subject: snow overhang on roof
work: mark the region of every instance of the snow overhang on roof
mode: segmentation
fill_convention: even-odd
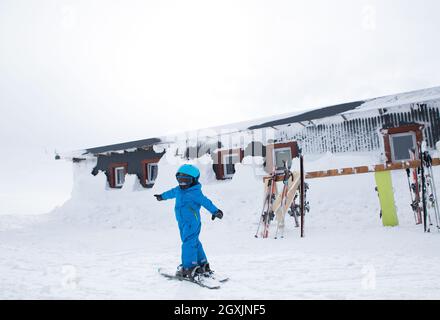
[[[146,139],[116,144],[97,147],[85,149],[77,150],[64,153],[57,153],[55,157],[56,160],[64,159],[74,161],[81,160],[85,160],[89,158],[92,158],[98,155],[104,155],[114,153],[120,153],[125,152],[134,151],[138,149],[146,149],[160,144],[167,143],[158,138],[150,138]]]
[[[158,138],[150,138],[146,139],[128,142],[98,147],[86,149],[84,154],[92,154],[94,155],[122,151],[129,151],[148,147],[152,147],[153,145],[158,144],[162,142],[162,140]]]

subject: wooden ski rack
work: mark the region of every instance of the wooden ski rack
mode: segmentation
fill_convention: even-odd
[[[265,198],[266,200],[263,206],[263,214],[266,208],[267,212],[272,212],[274,215],[274,219],[277,225],[275,236],[276,240],[280,231],[281,238],[284,237],[285,217],[290,208],[292,210],[292,204],[294,203],[297,191],[301,186],[301,174],[297,171],[289,171],[290,173],[286,180],[286,172],[264,177],[263,178],[265,189]],[[261,234],[261,238],[267,238],[269,233],[268,224]],[[277,186],[276,182],[284,182],[280,191],[279,186]],[[273,188],[270,197],[267,196],[270,188]],[[255,237],[258,237],[259,225]],[[265,221],[260,219],[260,224]],[[303,185],[301,189],[305,189]],[[295,215],[295,221],[297,219]]]
[[[275,178],[275,182],[280,182],[284,180],[284,174],[279,174],[281,175],[276,175]],[[266,185],[266,181],[273,178],[271,177],[273,176],[265,176],[263,177],[263,181]]]
[[[307,172],[305,176],[306,179],[311,179],[329,177],[341,176],[359,174],[375,172],[397,170],[401,170],[409,168],[416,168],[420,166],[420,160],[413,160],[411,161],[405,161],[386,164],[382,164],[366,166],[352,167],[337,169],[333,169],[321,171]],[[440,166],[440,158],[433,158],[432,166]]]

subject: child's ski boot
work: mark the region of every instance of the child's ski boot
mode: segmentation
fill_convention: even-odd
[[[199,273],[200,266],[196,266],[189,268],[185,268],[181,265],[179,265],[177,269],[176,274],[177,277],[188,278],[192,280],[194,280]]]
[[[229,277],[227,277],[219,275],[213,271],[210,267],[209,263],[206,263],[201,265],[198,271],[202,278],[207,278],[223,283],[229,280]]]
[[[210,277],[212,276],[214,272],[210,269],[210,267],[209,263],[204,263],[206,264],[202,264],[199,269],[198,272],[204,276],[205,277]]]

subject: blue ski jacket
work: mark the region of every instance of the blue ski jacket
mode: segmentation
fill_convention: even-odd
[[[196,225],[200,224],[200,210],[201,206],[208,210],[211,214],[215,214],[218,210],[218,209],[202,192],[200,183],[197,184],[187,189],[182,189],[178,186],[170,190],[165,192],[161,195],[164,200],[172,199],[175,198],[175,215],[178,222],[180,226],[185,224]]]
[[[207,263],[207,259],[202,245],[199,240],[199,236],[201,229],[200,209],[202,206],[208,210],[211,214],[215,214],[219,209],[201,192],[201,186],[199,183],[187,189],[182,189],[178,186],[161,194],[163,200],[166,200],[175,198],[175,215],[177,220],[182,242],[182,253],[181,257],[182,261],[182,266],[185,268],[189,268]]]

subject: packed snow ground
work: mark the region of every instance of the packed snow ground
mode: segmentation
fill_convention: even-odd
[[[157,202],[152,196],[175,185],[173,175],[178,164],[169,164],[164,161],[160,165],[160,175],[153,190],[144,190],[138,187],[134,178],[129,177],[122,190],[105,190],[105,176],[101,173],[95,178],[88,173],[93,163],[74,165],[77,172],[71,199],[50,214],[29,217],[0,216],[0,299],[440,299],[440,233],[436,231],[429,234],[424,234],[421,226],[416,226],[409,204],[410,199],[405,172],[397,171],[392,173],[400,226],[395,228],[383,228],[379,216],[379,205],[372,174],[310,180],[309,202],[312,210],[306,217],[305,238],[301,239],[291,217],[286,217],[287,226],[284,239],[254,239],[262,203],[262,183],[253,176],[259,169],[251,166],[237,166],[237,174],[231,182],[213,182],[209,164],[202,166],[203,190],[225,213],[224,220],[211,221],[206,211],[202,212],[203,227],[201,239],[211,264],[216,271],[229,276],[231,280],[219,290],[204,289],[190,283],[166,280],[156,272],[159,267],[176,268],[180,258],[180,241],[173,211],[173,201]],[[377,160],[374,155],[339,159],[331,154],[308,160],[308,170],[328,169],[339,163],[372,164]],[[440,170],[435,168],[436,180],[440,182]]]

